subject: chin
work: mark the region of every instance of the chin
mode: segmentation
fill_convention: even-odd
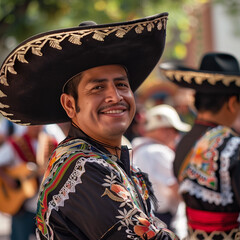
[[[117,127],[109,128],[109,127],[105,129],[104,133],[110,136],[117,136],[121,137],[125,132],[127,129],[127,127],[119,126],[115,126]]]

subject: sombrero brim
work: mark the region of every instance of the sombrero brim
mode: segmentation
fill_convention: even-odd
[[[22,43],[14,50],[9,55],[3,63],[0,70],[0,110],[3,115],[11,121],[23,125],[34,125],[65,122],[69,120],[60,103],[60,97],[63,85],[71,78],[80,72],[93,67],[110,64],[120,64],[125,66],[128,71],[130,84],[133,91],[135,91],[151,72],[158,62],[161,56],[165,45],[166,25],[168,13],[164,13],[153,16],[133,21],[101,25],[96,25],[63,29],[40,34],[28,39]]]
[[[172,82],[181,87],[194,89],[194,90],[202,92],[217,93],[233,93],[240,94],[240,72],[230,72],[204,71],[196,70],[191,68],[187,68],[182,66],[171,63],[163,63],[159,65],[161,74]]]

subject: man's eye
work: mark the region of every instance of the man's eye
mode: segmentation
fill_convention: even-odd
[[[104,88],[101,86],[96,86],[92,89],[97,90]]]
[[[117,86],[122,87],[128,87],[128,85],[124,83],[118,83]]]

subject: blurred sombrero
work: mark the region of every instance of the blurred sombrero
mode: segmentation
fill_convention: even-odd
[[[182,66],[171,62],[168,62],[160,64],[160,70],[163,75],[169,80],[181,87],[190,88],[197,90],[195,91],[214,93],[240,93],[240,73],[239,64],[235,57],[229,54],[223,53],[207,53],[202,59],[199,70]]]
[[[123,65],[127,68],[131,87],[134,92],[152,71],[158,62],[162,54],[165,45],[166,27],[168,12],[152,16],[132,21],[100,25],[95,24],[88,22],[77,27],[52,31],[33,36],[22,43],[10,53],[3,63],[0,69],[0,113],[11,121],[23,125],[34,125],[65,122],[69,120],[60,103],[60,97],[63,85],[71,78],[77,74],[92,67],[111,64],[119,64]]]

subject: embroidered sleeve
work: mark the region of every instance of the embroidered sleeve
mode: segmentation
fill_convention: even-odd
[[[230,171],[232,176],[232,183],[233,189],[236,199],[238,206],[239,209],[240,207],[240,173],[239,175],[240,171],[240,150],[238,146],[238,150],[236,156],[234,160],[232,160],[232,163],[230,167]]]
[[[119,172],[103,159],[91,154],[87,156],[80,156],[71,162],[71,166],[66,169],[63,177],[59,176],[65,171],[58,171],[58,178],[61,183],[47,196],[47,209],[44,215],[43,220],[46,224],[47,231],[38,230],[39,236],[44,232],[47,239],[64,239],[68,237],[74,240],[73,235],[78,239],[170,239],[178,239],[173,235],[164,230],[159,231],[151,219],[147,217],[138,205],[138,200],[130,193],[132,189],[127,189],[124,180]],[[161,234],[165,238],[158,238]],[[41,229],[40,224],[38,224],[38,229]]]
[[[234,203],[234,200],[231,183],[231,176],[229,171],[229,167],[234,160],[236,154],[239,148],[240,142],[240,137],[233,137],[232,132],[228,127],[218,126],[205,133],[196,143],[193,149],[186,157],[179,172],[180,190],[181,193],[188,193],[192,196],[194,196],[204,202],[208,202],[210,204],[214,204],[219,207],[229,205]],[[239,158],[238,154],[236,158]]]

